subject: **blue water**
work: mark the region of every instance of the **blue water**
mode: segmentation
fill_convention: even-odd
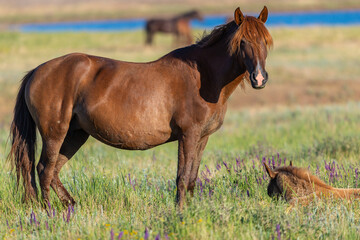
[[[282,26],[295,26],[318,25],[360,25],[360,10],[338,10],[336,11],[299,12],[274,13],[270,13],[266,24],[271,27]],[[48,32],[71,31],[126,31],[143,29],[145,24],[145,19],[130,19],[128,20],[110,20],[90,21],[58,23],[41,23],[16,25],[12,26],[13,29],[25,32]],[[212,16],[206,16],[203,22],[193,20],[192,25],[195,28],[210,29],[218,25],[225,23],[226,17],[225,15],[214,15]]]

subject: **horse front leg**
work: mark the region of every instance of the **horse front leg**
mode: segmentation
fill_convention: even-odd
[[[188,187],[187,191],[188,190],[191,194],[192,197],[193,195],[195,186],[197,177],[198,177],[198,172],[202,157],[204,150],[208,141],[208,137],[204,137],[198,142],[197,147],[196,153],[197,153],[196,159],[193,162],[190,175],[190,179]]]
[[[197,149],[198,143],[200,139],[199,134],[195,131],[189,132],[189,131],[185,134],[183,134],[179,140],[178,157],[178,166],[176,183],[177,185],[177,193],[176,200],[178,205],[180,209],[182,209],[186,196],[186,190],[188,189],[191,177],[191,174],[194,161],[197,159]]]

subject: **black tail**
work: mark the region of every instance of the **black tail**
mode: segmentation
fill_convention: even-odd
[[[23,79],[18,93],[14,110],[14,118],[11,125],[10,135],[10,139],[12,143],[11,149],[8,158],[12,163],[13,168],[15,168],[17,177],[17,183],[19,186],[20,179],[22,175],[24,189],[25,191],[24,200],[28,200],[29,198],[33,198],[37,199],[37,191],[35,175],[35,162],[36,140],[36,126],[25,101],[25,89],[35,70],[35,69],[26,74]]]

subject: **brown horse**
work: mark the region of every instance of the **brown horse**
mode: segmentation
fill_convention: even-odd
[[[333,196],[332,197],[344,199],[360,198],[360,189],[350,189],[334,188],[328,185],[315,176],[311,175],[311,173],[306,169],[301,168],[293,167],[290,162],[290,166],[279,167],[273,170],[265,163],[264,164],[267,172],[270,177],[270,182],[268,186],[268,195],[272,197],[277,197],[282,196],[287,201],[293,205],[299,203],[305,205],[309,204],[313,200],[315,196],[320,198]]]
[[[198,11],[194,10],[180,15],[172,18],[165,18],[159,19],[161,18],[151,19],[147,20],[145,27],[146,37],[146,44],[151,45],[153,41],[153,37],[156,32],[169,33],[174,34],[176,37],[177,44],[184,40],[187,44],[191,44],[193,39],[192,40],[192,35],[191,31],[190,22],[193,19],[202,20],[203,18]]]
[[[145,150],[172,141],[178,141],[177,202],[182,208],[186,191],[193,192],[203,151],[210,135],[222,126],[226,110],[226,101],[239,84],[247,77],[253,88],[260,89],[264,87],[268,76],[265,70],[265,62],[268,47],[272,46],[272,37],[264,26],[268,13],[265,6],[258,18],[243,16],[239,8],[235,10],[235,21],[218,27],[196,44],[175,50],[156,61],[147,63],[131,63],[78,53],[69,54],[46,62],[29,72],[23,79],[17,98],[11,130],[12,147],[9,157],[16,167],[18,183],[22,175],[26,198],[37,198],[35,175],[35,156],[36,128],[38,128],[43,144],[40,159],[37,167],[43,200],[49,202],[49,191],[51,186],[63,203],[70,204],[76,203],[59,180],[59,173],[62,167],[79,149],[86,141],[90,135],[104,143],[118,148],[132,150]]]

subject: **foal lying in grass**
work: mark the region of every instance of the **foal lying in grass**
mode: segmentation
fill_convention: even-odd
[[[317,177],[313,175],[306,169],[294,167],[290,161],[290,166],[286,166],[275,168],[273,171],[265,162],[264,164],[268,174],[271,179],[268,188],[268,195],[271,197],[277,197],[282,196],[285,200],[293,205],[299,203],[306,205],[310,203],[315,197],[323,198],[332,197],[344,199],[348,199],[360,198],[360,189],[349,189],[335,188],[326,184]]]

